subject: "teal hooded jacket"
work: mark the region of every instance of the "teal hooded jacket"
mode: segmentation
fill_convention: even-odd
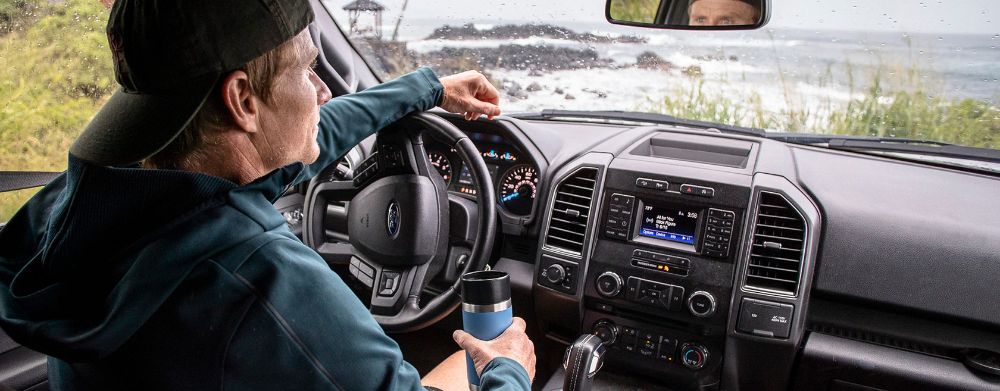
[[[291,164],[245,185],[195,172],[95,166],[70,155],[67,171],[37,193],[0,232],[0,325],[15,341],[49,356],[50,387],[55,390],[397,390],[422,389],[419,375],[337,274],[314,252],[292,234],[272,204],[290,186],[308,180],[363,139],[410,112],[427,110],[440,103],[444,89],[432,71],[423,69],[356,94],[335,98],[321,108],[320,157],[314,164]],[[483,370],[482,390],[529,390],[526,370],[513,360],[498,357]]]

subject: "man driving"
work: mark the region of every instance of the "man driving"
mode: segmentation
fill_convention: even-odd
[[[296,239],[272,204],[288,187],[310,179],[367,136],[410,113],[438,107],[473,118],[500,115],[498,93],[480,73],[470,72],[439,78],[426,68],[358,93],[331,99],[331,92],[310,66],[318,52],[307,27],[315,17],[307,0],[117,0],[111,11],[107,32],[120,90],[111,97],[69,150],[67,171],[32,197],[0,233],[0,325],[19,343],[49,355],[50,386],[56,390],[328,389],[333,390],[422,389],[422,379],[347,286],[316,253]],[[536,359],[522,320],[515,318],[513,325],[493,341],[480,341],[458,330],[454,338],[473,359],[483,390],[529,389]],[[451,359],[431,372],[423,385],[446,388],[465,383],[464,361]]]
[[[694,26],[751,25],[756,24],[760,18],[760,7],[756,5],[750,0],[693,0],[690,4],[688,9],[689,17],[689,25]]]

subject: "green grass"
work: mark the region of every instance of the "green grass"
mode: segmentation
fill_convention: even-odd
[[[640,23],[653,23],[655,18],[660,1],[658,0],[612,0],[610,10],[610,14],[612,19],[620,21],[624,21]]]
[[[115,87],[111,58],[104,32],[108,13],[97,0],[68,0],[61,2],[15,0],[15,4],[8,3],[0,8],[0,130],[0,170],[15,171],[29,170],[60,171],[65,170],[67,149]],[[6,221],[35,191],[29,190],[0,195],[0,221]]]
[[[907,66],[885,66],[873,74],[861,94],[844,103],[835,103],[828,100],[817,107],[807,107],[803,98],[797,95],[780,79],[784,100],[781,112],[769,112],[762,107],[760,94],[753,93],[749,96],[723,96],[705,93],[705,81],[695,78],[691,86],[679,88],[667,96],[650,100],[636,108],[641,111],[657,112],[678,117],[739,126],[794,132],[820,133],[842,135],[906,138],[936,141],[983,148],[1000,149],[1000,108],[988,101],[972,99],[952,99],[931,95],[928,91],[937,90],[936,86],[920,77],[922,67],[912,63]],[[847,78],[852,86],[858,78],[850,65],[846,66]],[[821,88],[832,76],[829,70],[819,81]],[[723,86],[729,83],[723,79]]]

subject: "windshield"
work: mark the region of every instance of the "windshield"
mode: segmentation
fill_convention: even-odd
[[[911,1],[773,1],[770,23],[762,30],[716,32],[659,30],[613,25],[604,20],[604,0],[501,1],[474,5],[460,0],[426,1],[391,0],[369,1],[328,0],[323,2],[383,81],[422,66],[430,66],[441,76],[469,69],[481,70],[503,93],[501,108],[507,113],[549,109],[638,111],[774,131],[918,139],[1000,150],[1000,82],[1000,19],[992,0]]]

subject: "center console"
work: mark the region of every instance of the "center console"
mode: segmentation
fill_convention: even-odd
[[[579,332],[596,334],[607,346],[605,365],[621,372],[646,374],[675,389],[714,389],[720,385],[735,273],[740,255],[742,232],[749,208],[757,144],[740,140],[712,139],[708,147],[701,135],[656,134],[631,145],[608,162],[596,180],[590,210],[579,208],[578,216],[586,216],[587,234],[575,253],[560,251],[559,235],[572,239],[560,223],[565,220],[562,200],[566,181],[558,187],[549,226],[537,267],[536,284],[543,287],[537,303],[552,311],[548,324],[551,334],[574,312],[564,309],[571,303],[579,305]],[[567,202],[576,203],[571,195]]]
[[[608,171],[599,218],[599,232],[584,285],[584,326],[610,343],[608,360],[685,380],[692,389],[718,383],[737,251],[741,228],[750,193],[749,187],[697,178],[661,175],[612,168]]]

